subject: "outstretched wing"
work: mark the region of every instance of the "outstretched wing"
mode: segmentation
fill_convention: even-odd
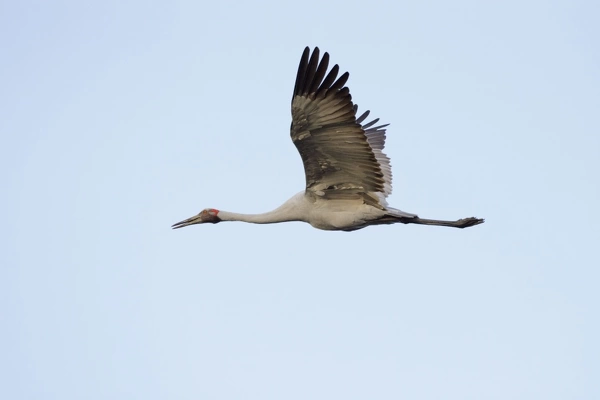
[[[343,74],[336,80],[339,70],[336,64],[326,76],[330,56],[325,52],[319,63],[319,49],[315,48],[309,60],[310,50],[307,46],[302,56],[298,70],[292,101],[292,114],[291,137],[303,160],[306,178],[306,191],[327,198],[362,198],[376,205],[391,192],[391,173],[389,159],[382,151],[385,139],[385,125],[372,127],[378,120],[361,126],[361,122],[368,116],[368,111],[357,120],[356,115],[357,108],[352,102],[351,96],[348,88],[344,86],[349,76],[347,72]]]

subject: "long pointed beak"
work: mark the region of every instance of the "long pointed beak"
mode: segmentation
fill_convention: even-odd
[[[172,226],[173,229],[177,229],[192,225],[201,223],[203,222],[200,215],[197,215],[192,217],[174,224]]]

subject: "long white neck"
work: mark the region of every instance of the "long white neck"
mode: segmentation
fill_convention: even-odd
[[[293,221],[305,221],[306,219],[303,215],[304,208],[303,203],[304,197],[302,192],[302,196],[297,195],[292,197],[281,206],[274,210],[260,214],[244,214],[225,211],[219,211],[218,216],[222,221],[237,221],[260,224],[266,224]]]
[[[219,211],[218,217],[223,221],[238,221],[250,223],[260,224],[264,224],[277,223],[291,221],[298,221],[301,219],[280,213],[276,210],[260,214],[246,214],[223,211]]]

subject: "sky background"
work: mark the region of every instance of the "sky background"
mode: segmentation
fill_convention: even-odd
[[[0,163],[2,228],[0,238],[0,398],[7,399],[600,399],[600,182],[600,6],[594,1],[430,1],[416,2],[349,1],[307,2],[121,2],[3,1],[0,6]],[[332,61],[351,73],[348,85],[357,104],[390,124],[386,151],[392,160],[395,183],[390,205],[426,218],[456,219],[473,216],[486,218],[486,224],[464,230],[406,225],[372,227],[352,233],[319,231],[304,223],[269,225],[224,223],[172,231],[169,226],[208,207],[247,213],[269,211],[305,187],[302,163],[289,137],[290,102],[298,60],[306,45],[330,52]]]

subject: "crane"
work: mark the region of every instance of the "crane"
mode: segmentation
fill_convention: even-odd
[[[485,220],[472,217],[451,221],[426,219],[388,206],[386,198],[392,192],[392,177],[390,160],[383,152],[388,124],[375,126],[380,120],[375,119],[365,124],[369,110],[357,117],[358,107],[352,101],[349,89],[345,85],[350,75],[347,71],[338,78],[339,66],[335,64],[327,74],[329,55],[326,51],[321,59],[318,46],[310,53],[310,47],[305,47],[297,72],[291,105],[292,122],[291,127],[291,139],[299,152],[304,166],[306,185],[305,190],[295,195],[273,211],[260,214],[241,214],[210,208],[204,209],[197,215],[172,225],[173,229],[204,223],[217,223],[223,221],[238,221],[260,224],[301,221],[323,230],[353,231],[372,225],[400,223],[430,225],[464,228],[480,224]]]

